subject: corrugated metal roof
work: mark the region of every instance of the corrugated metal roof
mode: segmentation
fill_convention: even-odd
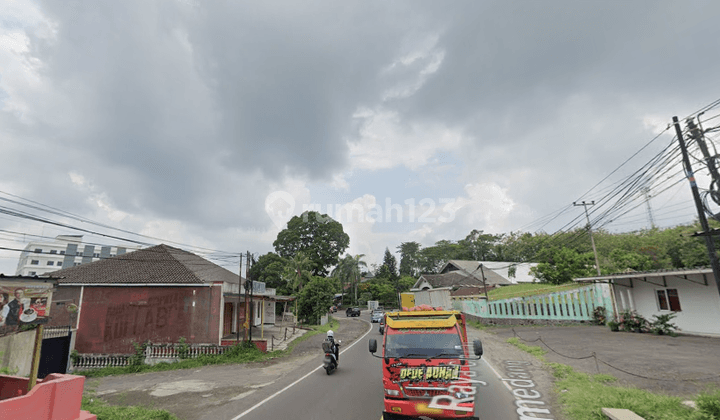
[[[216,282],[239,283],[239,277],[230,271],[187,251],[162,244],[148,248],[106,259],[73,267],[66,268],[52,273],[53,277],[59,277],[58,284],[192,284],[205,283],[210,284]]]

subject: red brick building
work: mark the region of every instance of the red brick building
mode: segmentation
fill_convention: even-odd
[[[53,315],[51,325],[70,325],[76,329],[75,349],[81,353],[133,353],[133,342],[172,343],[183,337],[190,343],[219,344],[223,334],[229,333],[242,321],[244,302],[238,298],[241,289],[239,276],[228,270],[187,251],[165,245],[159,245],[115,257],[54,272],[52,276],[58,278],[58,286],[53,298]]]

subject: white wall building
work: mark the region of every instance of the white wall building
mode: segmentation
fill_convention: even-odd
[[[697,268],[649,272],[638,272],[574,279],[579,282],[607,282],[613,285],[615,305],[618,311],[633,310],[651,322],[654,315],[675,313],[676,317],[671,322],[677,325],[680,333],[720,336],[720,295],[711,268]]]
[[[43,275],[58,270],[120,255],[140,249],[140,246],[119,246],[82,244],[82,235],[59,235],[53,240],[30,242],[21,253],[15,275],[20,276],[26,276]]]

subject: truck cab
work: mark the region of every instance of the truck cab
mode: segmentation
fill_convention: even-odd
[[[474,394],[470,372],[471,346],[476,359],[482,355],[482,344],[477,339],[472,346],[468,343],[464,316],[461,312],[426,309],[386,313],[384,333],[380,357],[382,358],[384,403],[383,420],[398,419],[412,419],[423,416],[434,419],[474,419]],[[371,339],[369,345],[370,353],[377,353],[377,340]]]

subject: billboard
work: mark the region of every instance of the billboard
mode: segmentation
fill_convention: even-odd
[[[26,280],[18,281],[0,279],[0,334],[4,334],[18,330],[23,325],[45,324],[49,321],[54,283],[40,280]]]

